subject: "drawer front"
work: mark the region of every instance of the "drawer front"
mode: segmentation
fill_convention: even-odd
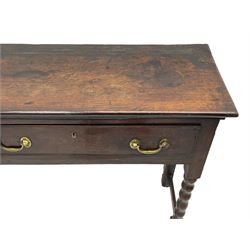
[[[146,158],[148,155],[169,156],[173,157],[177,156],[190,154],[193,150],[200,129],[200,125],[124,125],[120,126],[102,125],[14,125],[2,125],[2,129],[1,142],[2,146],[1,153],[6,154],[22,155],[43,154],[50,155],[54,154],[72,155],[76,154],[85,155],[130,155],[132,156],[145,155]],[[20,139],[24,137],[30,138],[31,144],[21,149],[20,144]],[[137,147],[131,147],[131,141],[136,138],[138,143]],[[10,147],[18,148],[19,152],[7,152]],[[166,145],[160,145],[162,139],[166,139]]]

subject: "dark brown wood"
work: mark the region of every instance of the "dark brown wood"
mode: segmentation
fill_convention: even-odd
[[[83,116],[76,118],[76,116],[72,116],[71,118],[60,119],[56,119],[51,117],[46,117],[46,115],[40,117],[37,120],[36,117],[29,118],[24,115],[20,115],[22,116],[18,118],[10,118],[10,117],[6,119],[2,117],[0,124],[5,125],[17,125],[26,124],[33,125],[31,124],[44,125],[60,125],[58,124],[67,125],[122,125],[126,124],[127,125],[183,125],[199,125],[202,123],[215,119],[207,118],[190,118],[192,117],[184,118],[178,118],[166,117],[158,118],[154,116],[146,117],[142,115],[137,115],[135,118],[134,116],[128,117],[124,115],[120,116],[117,115],[111,119],[98,117],[92,118],[87,119]]]
[[[191,196],[191,193],[194,187],[195,180],[188,180],[184,179],[182,183],[182,185],[181,189],[179,193],[179,197],[176,203],[176,206],[174,210],[174,215],[170,218],[177,219],[181,219],[184,217],[188,204],[188,202]]]
[[[162,177],[162,178],[161,182],[163,187],[170,187],[171,185],[171,181],[172,181],[175,169],[175,166],[177,165],[172,165],[164,164],[163,172]]]
[[[185,174],[185,179],[188,180],[194,180],[200,177],[202,173],[209,150],[211,146],[212,141],[214,137],[215,132],[218,125],[219,121],[218,119],[211,119],[205,121],[207,122],[203,122],[201,128],[199,135],[197,139],[197,147],[192,157],[192,161],[188,164],[184,164]]]
[[[17,153],[18,155],[27,154],[51,154],[56,155],[60,154],[107,155],[128,155],[136,157],[142,155],[136,150],[131,149],[129,145],[130,141],[136,138],[140,140],[143,148],[148,149],[152,149],[157,148],[160,140],[164,138],[168,139],[170,146],[168,149],[163,149],[157,156],[163,162],[170,158],[173,159],[187,159],[193,152],[196,145],[196,140],[199,134],[200,126],[190,125],[151,125],[141,126],[129,125],[125,126],[99,125],[86,126],[82,125],[2,125],[2,144],[12,146],[18,145],[20,138],[27,136],[31,139],[33,146],[29,148]],[[2,154],[14,154],[2,150]],[[144,158],[150,158],[151,155],[145,155]]]
[[[172,204],[173,212],[175,211],[176,203],[175,191],[174,189],[173,178],[176,165],[169,165],[165,164],[162,176],[162,180],[161,180],[163,188],[164,187],[169,187],[170,189],[171,200]]]
[[[219,73],[209,49],[208,45],[42,45],[6,45],[0,47],[0,109],[1,145],[10,146],[19,146],[21,137],[25,136],[31,139],[32,147],[24,149],[20,152],[12,153],[1,150],[0,164],[97,164],[126,163],[165,164],[162,180],[162,185],[170,188],[174,213],[173,218],[183,218],[196,179],[200,178],[219,121],[227,117],[239,115]],[[129,147],[129,142],[135,138],[140,140],[143,149],[157,149],[161,138],[168,138],[171,147],[153,155],[145,155]],[[175,164],[184,164],[184,179],[178,201],[175,200],[173,177]]]
[[[187,115],[198,116],[237,116],[237,112],[219,73],[207,45],[175,45],[169,46],[155,45],[1,45],[1,92],[0,99],[2,117],[12,114],[27,114],[34,116],[41,114],[69,115],[78,114],[159,114],[183,116]]]
[[[162,166],[164,160],[172,164],[182,164],[183,159],[173,159],[171,156],[163,158],[156,155],[152,156],[138,155],[137,156],[133,155],[90,155],[76,154],[72,155],[70,154],[66,155],[50,154],[21,154],[23,155],[17,154],[2,154],[0,160],[1,164],[57,164],[161,164]],[[187,163],[191,160],[188,156],[185,160]]]

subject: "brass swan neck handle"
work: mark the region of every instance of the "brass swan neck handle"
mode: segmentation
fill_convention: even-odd
[[[130,144],[130,148],[136,150],[141,153],[144,154],[150,155],[159,153],[163,148],[165,148],[167,149],[170,145],[169,141],[165,138],[160,140],[158,148],[154,149],[142,149],[140,145],[141,145],[141,144],[140,140],[136,139],[131,140],[129,146]]]
[[[29,148],[33,145],[32,144],[31,140],[27,137],[22,137],[20,140],[20,145],[16,146],[8,146],[4,145],[1,141],[1,149],[7,151],[7,152],[11,152],[13,153],[22,151],[25,148]]]

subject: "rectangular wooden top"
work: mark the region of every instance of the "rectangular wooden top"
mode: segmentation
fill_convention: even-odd
[[[237,111],[219,73],[211,54],[208,45],[13,45],[3,44],[1,48],[1,84],[0,88],[1,116],[20,114],[33,115],[61,115],[69,114],[87,115],[92,114],[96,115],[113,114],[127,115],[132,114],[143,115],[147,114],[179,116],[214,116],[218,117],[237,116]]]

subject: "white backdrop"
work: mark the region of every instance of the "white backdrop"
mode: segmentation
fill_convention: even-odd
[[[0,166],[0,250],[81,249],[127,249],[226,249],[250,249],[249,235],[250,211],[250,167],[249,163],[250,117],[250,18],[247,0],[195,1],[158,1],[115,0],[97,1],[51,1],[24,1],[1,0],[0,29],[0,43],[75,43],[164,44],[205,43],[209,44],[218,67],[240,113],[240,118],[223,120],[219,126],[201,179],[197,182],[184,220],[169,220],[171,209],[169,190],[162,188],[160,184],[162,165],[101,165],[47,166]],[[183,172],[181,166],[177,170],[175,181],[178,190]]]

